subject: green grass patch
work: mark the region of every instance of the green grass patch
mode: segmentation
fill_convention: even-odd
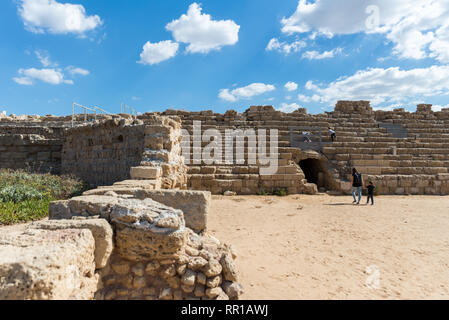
[[[48,208],[51,201],[68,199],[81,194],[87,189],[87,186],[77,179],[69,176],[58,176],[47,174],[35,174],[24,171],[0,170],[0,225],[8,225],[32,221],[42,219],[48,215]]]
[[[41,199],[39,200],[29,200],[16,203],[12,202],[0,202],[0,225],[10,225],[27,222],[44,219],[48,215],[48,211],[49,205],[52,199]]]

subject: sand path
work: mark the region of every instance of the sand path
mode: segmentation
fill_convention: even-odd
[[[242,282],[246,289],[245,299],[449,299],[449,197],[378,197],[376,206],[353,206],[351,197],[311,196],[297,195],[283,198],[275,197],[230,197],[214,196],[210,217],[210,230],[218,239],[233,244],[238,253],[238,264],[242,273]]]

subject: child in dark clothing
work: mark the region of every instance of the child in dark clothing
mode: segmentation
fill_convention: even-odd
[[[367,185],[368,194],[367,205],[369,202],[371,198],[371,205],[374,205],[374,192],[376,187],[375,186],[372,181],[370,181],[368,187]]]

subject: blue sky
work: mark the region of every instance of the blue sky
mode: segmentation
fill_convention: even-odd
[[[427,102],[436,105],[436,110],[449,106],[449,0],[423,1],[349,0],[336,1],[326,0],[289,0],[195,1],[157,0],[114,1],[102,0],[1,0],[0,5],[0,112],[4,110],[9,114],[70,114],[72,101],[88,106],[96,105],[117,114],[123,101],[139,112],[160,111],[171,108],[195,111],[210,110],[221,112],[231,109],[243,112],[251,105],[273,105],[278,109],[290,112],[299,107],[306,107],[311,114],[330,110],[338,99],[369,99],[375,108],[389,110],[396,107],[405,107],[413,111],[417,103]]]

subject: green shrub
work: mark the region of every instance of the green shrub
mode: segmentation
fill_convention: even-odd
[[[257,194],[259,196],[266,196],[270,194],[268,193],[263,189],[262,189],[258,191]]]
[[[11,202],[16,203],[31,200],[40,200],[44,198],[44,194],[29,186],[21,185],[14,185],[10,186],[7,186],[0,189],[0,202]]]
[[[43,218],[48,214],[48,209],[50,201],[68,199],[84,192],[87,188],[82,182],[75,178],[68,176],[56,176],[48,174],[34,174],[24,171],[0,170],[0,224],[11,224],[21,222],[25,222]]]
[[[288,189],[286,188],[281,188],[273,190],[273,195],[279,196],[281,197],[288,196],[289,192],[288,194]]]
[[[51,199],[42,199],[40,200],[29,200],[17,203],[11,202],[0,202],[0,225],[9,225],[26,222],[38,220],[45,218],[48,214],[48,210]]]

